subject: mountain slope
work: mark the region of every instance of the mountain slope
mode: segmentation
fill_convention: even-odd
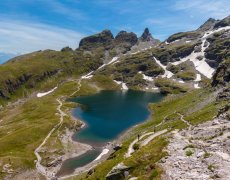
[[[88,173],[80,175],[84,179],[104,179],[114,167],[121,163],[130,168],[129,177],[136,177],[144,179],[160,178],[165,170],[159,164],[167,154],[164,150],[170,142],[170,133],[177,129],[182,129],[212,120],[214,116],[218,117],[229,112],[229,45],[230,29],[229,16],[222,20],[210,19],[196,30],[188,32],[178,33],[171,36],[164,43],[154,39],[148,29],[144,30],[142,36],[138,38],[134,33],[122,31],[114,37],[109,30],[82,39],[79,48],[75,50],[67,47],[59,51],[45,50],[19,56],[0,66],[0,101],[1,105],[0,112],[0,167],[1,172],[0,178],[6,177],[11,179],[15,176],[19,179],[26,177],[42,178],[35,170],[34,160],[38,160],[34,154],[35,149],[39,147],[50,132],[54,129],[40,152],[42,166],[46,168],[48,172],[56,172],[62,162],[59,157],[64,157],[69,150],[74,153],[75,145],[71,140],[67,141],[69,149],[64,148],[67,146],[63,140],[80,127],[81,123],[74,121],[71,117],[71,108],[77,106],[66,101],[69,97],[92,94],[102,89],[130,89],[150,91],[158,91],[169,94],[164,101],[158,104],[149,104],[152,115],[149,120],[134,128],[121,141],[122,145],[120,150],[114,152],[110,157]],[[139,144],[135,144],[136,151],[128,158],[124,157],[130,145],[136,138],[138,134],[145,133],[153,134],[155,130],[160,132],[165,129],[169,134],[157,137],[143,147]],[[66,116],[59,115],[62,109]],[[63,122],[60,123],[60,117],[63,117]]]

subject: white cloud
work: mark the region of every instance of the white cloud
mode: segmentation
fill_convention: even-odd
[[[39,50],[50,49],[59,50],[63,47],[68,46],[75,48],[77,47],[80,40],[84,35],[78,32],[71,30],[58,27],[40,23],[36,23],[29,21],[16,21],[9,19],[0,19],[0,25],[1,23],[0,30],[0,52],[15,54],[20,53],[26,53]]]
[[[155,25],[162,25],[164,22],[160,19],[153,18],[149,18],[144,21],[146,24]]]
[[[219,18],[221,19],[229,15],[230,11],[230,1],[228,0],[194,0],[190,1],[186,0],[178,0],[174,3],[173,8],[173,9],[177,10],[181,10],[189,12],[196,15],[202,14],[203,16],[210,17]]]
[[[43,5],[48,5],[46,6],[50,7],[50,10],[56,13],[58,13],[62,15],[64,15],[68,18],[73,20],[74,18],[74,20],[79,19],[83,20],[86,19],[86,15],[78,9],[74,8],[71,8],[71,2],[69,6],[65,5],[66,4],[59,2],[61,1],[53,0],[48,0],[50,1],[44,0],[40,0],[45,4]],[[72,4],[77,3],[79,3],[75,0]]]

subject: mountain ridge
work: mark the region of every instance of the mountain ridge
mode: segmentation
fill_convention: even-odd
[[[223,142],[218,144],[218,148],[229,149],[228,131],[229,125],[228,120],[230,116],[229,105],[229,92],[230,27],[229,16],[221,20],[210,19],[197,29],[193,31],[178,33],[171,36],[164,42],[160,42],[154,39],[147,28],[139,38],[133,33],[122,31],[115,37],[108,29],[98,34],[83,38],[78,49],[74,50],[66,46],[60,51],[48,50],[35,52],[17,57],[0,66],[0,148],[0,178],[18,179],[51,177],[56,178],[56,174],[65,159],[71,158],[76,151],[76,147],[81,148],[72,141],[71,137],[74,132],[80,130],[82,126],[82,122],[72,119],[71,111],[78,104],[70,103],[69,98],[93,94],[101,90],[120,90],[125,91],[129,89],[163,93],[167,95],[162,102],[155,104],[149,104],[148,108],[151,114],[148,120],[130,129],[124,137],[118,140],[108,155],[101,159],[99,164],[88,169],[83,167],[86,173],[80,173],[72,174],[73,178],[86,179],[108,179],[114,176],[124,179],[124,175],[128,173],[129,178],[152,179],[167,176],[177,168],[176,179],[180,176],[196,178],[195,175],[184,169],[191,166],[197,168],[190,158],[194,158],[202,171],[196,171],[200,177],[204,171],[208,177],[224,177],[221,168],[227,169],[229,163],[221,158],[220,154],[213,146],[218,138],[225,138]],[[179,155],[169,150],[175,145],[181,148],[177,151],[183,159],[179,159],[180,164],[173,164],[171,156]],[[189,138],[190,134],[198,134],[205,132],[203,139],[198,139],[205,143],[198,145],[199,141]],[[39,167],[44,168],[48,175],[39,173]],[[213,158],[217,158],[219,164],[215,168]],[[124,156],[130,149],[132,153],[129,157]],[[140,143],[136,139],[141,135]],[[186,138],[186,143],[180,139]],[[222,167],[223,162],[228,165]],[[204,145],[208,143],[208,148]],[[221,129],[218,128],[221,123]],[[171,163],[170,167],[166,166]]]

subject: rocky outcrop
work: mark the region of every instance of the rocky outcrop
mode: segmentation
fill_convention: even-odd
[[[226,26],[230,26],[230,15],[228,16],[222,20],[221,20],[215,24],[214,28],[225,27]]]
[[[116,166],[107,174],[106,179],[107,180],[121,180],[126,178],[129,174],[130,167],[126,166],[122,163],[121,163]]]
[[[230,122],[225,113],[212,120],[195,126],[189,129],[185,129],[181,131],[174,131],[171,136],[169,144],[167,148],[167,152],[169,156],[164,159],[160,161],[160,165],[163,169],[164,173],[161,179],[165,180],[178,179],[222,179],[224,180],[230,177],[229,167],[230,169],[230,143],[229,134]]]
[[[146,41],[153,41],[154,39],[149,31],[148,27],[147,29],[146,27],[143,33],[139,39],[140,40],[145,42]]]
[[[131,32],[130,33],[125,31],[120,31],[114,39],[112,32],[108,30],[105,30],[100,33],[87,37],[83,38],[80,42],[79,47],[79,49],[90,51],[100,48],[102,48],[106,51],[107,50],[112,50],[116,52],[116,54],[123,53],[127,52],[133,46],[137,43],[138,39],[135,33]]]
[[[223,60],[224,59],[229,57],[230,55],[230,35],[230,31],[223,31],[225,32],[220,32],[216,33],[211,36],[207,38],[207,40],[210,44],[206,50],[205,51],[205,56],[207,60],[206,60],[207,62],[210,66],[215,68],[218,67],[219,63],[221,63]]]
[[[215,73],[213,77],[212,86],[216,87],[217,86],[224,86],[229,84],[230,80],[230,59],[225,60],[223,63],[220,64]]]
[[[214,26],[217,21],[218,20],[212,19],[214,18],[209,18],[204,24],[200,26],[197,30],[202,31],[207,31],[213,29]]]
[[[192,53],[192,52],[197,44],[188,44],[186,45],[174,46],[170,48],[158,48],[154,49],[153,54],[157,59],[159,59],[162,64],[167,65],[169,61],[170,62],[173,62],[181,60],[179,59],[185,57]]]
[[[168,43],[170,43],[177,40],[183,40],[181,39],[186,40],[195,40],[200,37],[201,37],[201,32],[197,31],[190,31],[188,32],[181,32],[171,35],[167,40]]]
[[[116,41],[114,41],[116,45],[125,44],[127,44],[131,46],[135,45],[137,43],[138,39],[136,34],[132,32],[129,33],[125,31],[121,31],[116,35],[115,40]]]
[[[49,71],[43,72],[43,74],[38,75],[26,74],[22,74],[21,76],[14,78],[6,79],[5,81],[1,82],[0,91],[0,98],[5,99],[9,99],[11,95],[13,95],[17,90],[23,86],[26,86],[26,88],[33,88],[35,87],[37,83],[42,81],[48,77],[50,77],[58,73],[58,70],[53,70],[55,71]]]
[[[131,46],[132,48],[138,41],[137,35],[135,33],[131,32],[130,33],[125,31],[120,31],[116,36],[113,43],[114,49],[117,53],[118,54],[122,53],[122,54],[126,53],[126,52],[131,50]]]
[[[85,50],[91,50],[95,49],[99,47],[105,47],[103,48],[108,49],[111,45],[113,41],[114,38],[113,35],[110,30],[105,30],[100,33],[90,36],[86,37],[81,40],[79,44],[79,48]]]
[[[63,52],[70,52],[74,50],[68,46],[63,48],[60,50]]]

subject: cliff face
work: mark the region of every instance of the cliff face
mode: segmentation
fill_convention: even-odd
[[[112,32],[108,30],[105,30],[100,33],[87,37],[86,37],[81,40],[79,44],[79,48],[85,50],[92,50],[102,46],[103,47],[105,47],[107,49],[110,47],[112,42],[114,38]]]
[[[230,25],[230,15],[228,16],[222,20],[221,20],[215,24],[214,28],[216,28],[228,26]]]
[[[216,87],[217,86],[225,86],[229,85],[230,79],[230,59],[227,59],[221,63],[218,67],[213,77],[212,86]]]
[[[18,77],[13,78],[13,77],[6,80],[2,82],[1,81],[0,94],[0,98],[7,99],[9,99],[11,95],[13,95],[20,87],[24,86],[28,89],[36,87],[36,84],[44,80],[49,77],[53,76],[54,75],[59,71],[57,70],[53,70],[55,71],[47,71],[42,74],[34,76],[33,74],[24,74]]]

